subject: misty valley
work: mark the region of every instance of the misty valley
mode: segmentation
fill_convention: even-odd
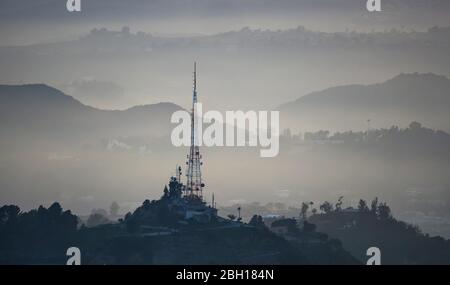
[[[8,205],[23,200],[21,208],[2,208],[3,229],[22,227],[43,215],[62,215],[60,219],[67,219],[70,234],[57,228],[43,230],[43,235],[55,230],[55,239],[39,246],[46,250],[35,257],[37,262],[45,258],[57,263],[64,263],[64,250],[75,243],[89,253],[83,257],[86,263],[146,263],[211,262],[189,259],[180,252],[170,260],[160,259],[167,254],[155,250],[165,242],[153,236],[173,235],[177,240],[171,247],[193,237],[199,228],[224,228],[243,238],[255,229],[245,227],[244,221],[254,225],[261,238],[270,232],[283,236],[295,244],[303,240],[318,240],[320,247],[347,250],[358,260],[334,256],[335,261],[312,257],[318,248],[301,248],[309,252],[307,260],[292,259],[282,252],[271,257],[270,251],[263,254],[264,258],[253,262],[295,263],[366,262],[366,250],[375,244],[385,253],[387,246],[397,250],[382,254],[382,262],[435,263],[444,262],[447,257],[438,258],[429,247],[444,248],[447,242],[427,235],[450,236],[449,217],[448,171],[450,162],[450,136],[446,131],[431,129],[414,120],[407,127],[371,128],[361,131],[297,131],[281,119],[280,154],[272,159],[260,158],[258,149],[251,147],[229,148],[211,147],[202,149],[207,167],[203,166],[203,173],[210,191],[204,199],[209,202],[214,195],[220,217],[230,217],[203,225],[181,226],[171,220],[146,218],[164,204],[164,194],[160,201],[162,185],[167,185],[167,177],[173,174],[174,165],[181,164],[188,147],[173,147],[169,136],[175,124],[169,122],[172,114],[182,108],[173,104],[161,104],[142,106],[120,111],[101,110],[89,107],[53,88],[43,85],[21,86],[1,86],[0,92],[2,103],[1,187],[10,189],[7,196],[3,193],[2,201]],[[149,237],[153,245],[136,260],[111,258],[115,256],[113,243],[99,252],[92,237],[117,236],[119,243],[129,238],[144,248]],[[215,245],[207,249],[222,262],[249,262],[234,256],[219,252]],[[75,213],[59,210],[60,204],[27,212],[38,204],[48,205],[57,201]],[[249,247],[247,254],[249,258],[262,249]],[[104,210],[113,200],[118,202],[111,212]],[[415,247],[426,249],[427,255],[421,251],[409,253]],[[267,235],[274,247],[283,246]],[[426,75],[410,75],[419,78],[437,79]],[[13,238],[20,244],[21,239],[7,234],[5,238]],[[353,243],[354,236],[359,236],[360,243]],[[281,108],[281,118],[288,113]],[[25,97],[31,103],[23,105]],[[349,230],[341,233],[341,226]],[[227,242],[218,238],[217,243]],[[207,254],[202,258],[213,258]]]

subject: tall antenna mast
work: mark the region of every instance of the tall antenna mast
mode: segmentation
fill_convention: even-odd
[[[193,85],[193,104],[197,103],[197,92],[196,75],[197,75],[196,68],[196,62],[194,62]]]
[[[191,140],[190,151],[187,157],[188,159],[187,163],[188,167],[186,175],[187,177],[187,183],[186,188],[185,195],[194,198],[198,198],[203,201],[202,190],[203,192],[204,183],[202,182],[201,169],[202,162],[201,161],[202,157],[200,154],[199,147],[197,144],[197,135],[195,125],[195,108],[197,101],[197,79],[196,62],[194,62],[193,83],[193,100],[191,112]]]

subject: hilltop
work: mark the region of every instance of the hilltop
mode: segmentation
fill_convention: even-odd
[[[17,206],[5,206],[0,208],[0,227],[1,237],[0,250],[0,264],[16,264],[20,263],[33,264],[50,263],[65,264],[65,247],[77,245],[83,252],[82,264],[263,264],[355,264],[359,263],[343,249],[341,243],[330,239],[325,235],[314,234],[318,239],[312,237],[313,233],[304,232],[303,242],[288,240],[270,231],[257,216],[249,223],[225,219],[218,216],[205,220],[184,217],[175,206],[178,199],[170,196],[177,196],[178,183],[172,179],[170,189],[166,189],[160,200],[144,201],[143,205],[114,224],[101,225],[90,228],[76,226],[77,217],[69,211],[63,211],[59,203],[54,203],[49,209],[42,207],[23,214]],[[41,237],[45,233],[49,234],[46,238]]]

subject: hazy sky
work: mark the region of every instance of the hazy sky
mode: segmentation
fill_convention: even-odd
[[[365,31],[390,29],[394,27],[409,29],[425,29],[434,25],[445,26],[450,25],[450,1],[442,0],[382,0],[383,11],[379,13],[369,13],[365,7],[365,0],[165,0],[131,0],[127,1],[117,0],[82,0],[82,13],[70,13],[66,11],[65,0],[36,0],[32,1],[16,0],[0,0],[0,45],[11,45],[72,39],[93,27],[105,26],[109,28],[117,28],[127,24],[135,29],[153,33],[176,34],[207,34],[236,29],[246,26],[257,28],[284,29],[301,25],[311,29],[326,31],[342,31],[346,29]]]

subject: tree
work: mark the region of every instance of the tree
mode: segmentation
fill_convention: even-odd
[[[266,227],[264,223],[263,218],[259,215],[253,215],[253,216],[249,222],[249,225],[259,228],[264,228]]]
[[[343,200],[344,196],[340,196],[338,199],[337,203],[335,205],[335,210],[337,211],[341,211],[342,209]]]
[[[391,218],[392,218],[391,210],[389,206],[385,203],[380,203],[380,205],[378,207],[378,217],[382,220],[387,220]]]
[[[150,200],[146,199],[143,203],[143,208],[147,210],[150,209],[151,205],[151,204]]]
[[[50,251],[59,250],[66,245],[73,235],[77,230],[78,218],[69,211],[63,211],[59,203],[54,203],[47,209],[41,205],[37,210],[33,209],[28,212],[21,212],[18,206],[5,206],[0,208],[0,246],[2,250],[8,248],[15,250],[21,248],[16,254],[20,255],[29,253],[34,256],[44,256]]]
[[[165,199],[163,198],[168,198],[169,196],[169,191],[167,187],[168,186],[165,186],[163,192],[163,197],[161,198]]]
[[[324,203],[319,206],[321,207],[319,207],[321,211],[322,211],[326,214],[331,213],[333,210],[333,205],[327,201],[324,202]]]
[[[285,219],[280,219],[273,222],[272,221],[271,228],[283,227],[286,228],[289,233],[298,233],[299,231],[298,227],[297,226],[297,221],[293,218],[283,218]]]
[[[315,208],[314,207],[311,211],[313,215],[316,215],[317,213],[317,209]]]
[[[310,204],[308,203],[302,202],[301,211],[300,215],[303,220],[306,220],[307,218],[307,214],[309,207]]]
[[[6,205],[0,208],[0,225],[6,223],[15,221],[18,217],[20,212],[20,208],[18,206],[12,205]]]
[[[118,214],[120,208],[117,202],[114,201],[111,205],[110,208],[110,215],[114,217],[116,217]]]
[[[62,212],[62,208],[60,204],[56,202],[54,203],[48,208],[48,212],[53,216],[57,216],[61,214]]]
[[[365,200],[361,199],[359,201],[358,208],[359,212],[369,212],[369,207],[368,209],[367,202]]]
[[[378,199],[377,197],[373,199],[371,203],[371,207],[370,212],[375,215],[377,214],[378,206]]]
[[[236,216],[232,214],[227,215],[227,217],[232,221],[234,221],[236,218]]]
[[[415,121],[414,121],[410,123],[409,128],[409,129],[414,130],[420,130],[422,127],[423,126],[419,123]]]

